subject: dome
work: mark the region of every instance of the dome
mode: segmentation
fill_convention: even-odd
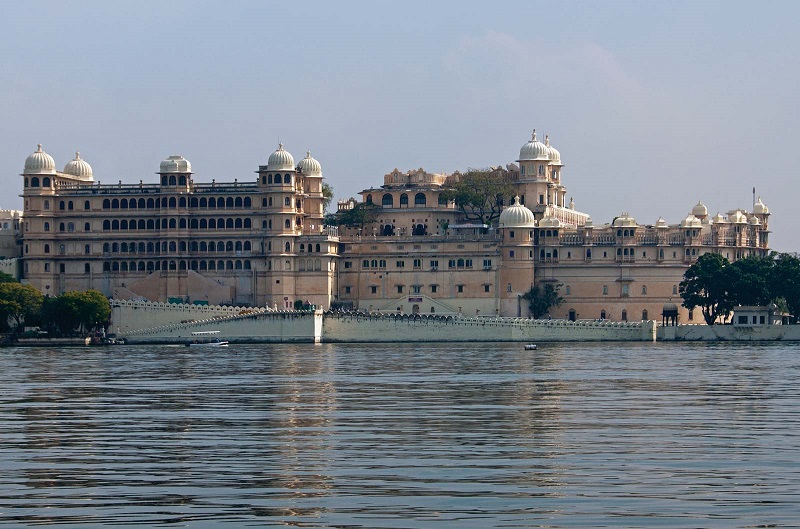
[[[749,220],[750,224],[754,226],[757,226],[761,224],[760,220],[755,216],[751,216]]]
[[[42,150],[42,145],[38,144],[37,151],[30,155],[25,162],[23,174],[55,174],[56,172],[54,159],[48,154]]]
[[[592,220],[591,217],[587,217],[587,218],[583,226],[585,228],[594,228],[594,225]]]
[[[513,204],[504,209],[501,213],[499,219],[499,228],[528,228],[535,227],[535,218],[533,212],[519,202],[519,196],[516,196]]]
[[[307,151],[306,157],[301,160],[299,164],[299,171],[305,175],[312,176],[321,176],[322,172],[321,166],[319,162],[311,156],[310,151]]]
[[[549,151],[547,146],[537,140],[535,128],[531,140],[521,147],[519,161],[532,161],[536,160],[549,161]]]
[[[91,166],[84,160],[80,158],[80,153],[76,151],[75,159],[67,163],[67,164],[64,168],[63,173],[72,175],[84,180],[92,180],[93,175]]]
[[[628,213],[623,212],[620,216],[615,218],[612,223],[612,227],[637,227],[637,223],[633,217],[630,217]]]
[[[715,224],[719,224],[728,223],[729,221],[723,216],[718,212],[713,218],[713,223]]]
[[[663,218],[659,217],[659,218],[656,222],[655,227],[658,228],[668,228],[668,224],[667,223]]]
[[[701,220],[691,214],[681,221],[680,227],[685,228],[698,228],[702,227]]]
[[[759,197],[757,203],[754,205],[753,212],[758,215],[765,215],[769,214],[769,208],[762,202],[761,197]]]
[[[737,224],[745,224],[748,222],[747,218],[741,211],[737,210],[729,217],[730,222]]]
[[[295,165],[293,156],[288,151],[284,150],[283,145],[279,144],[278,148],[275,152],[271,154],[268,160],[267,169],[269,171],[290,171],[295,169]]]
[[[190,162],[180,155],[173,155],[161,162],[159,173],[192,173]]]
[[[706,207],[702,203],[700,200],[697,204],[693,207],[691,213],[696,217],[704,217],[708,215],[708,211]]]
[[[544,217],[539,223],[539,228],[557,228],[562,226],[561,222],[558,218],[550,216],[551,217]]]
[[[545,140],[545,145],[548,150],[548,155],[551,165],[562,165],[561,163],[560,152],[556,149],[550,145],[549,137],[550,136],[546,135]]]

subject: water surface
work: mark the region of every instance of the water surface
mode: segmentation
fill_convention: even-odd
[[[174,346],[119,346],[111,348],[0,349],[0,525],[226,527],[287,526],[352,528],[499,527],[800,527],[800,361],[797,344],[542,344],[538,351],[524,351],[521,344],[468,344],[346,345],[243,345],[204,351]]]

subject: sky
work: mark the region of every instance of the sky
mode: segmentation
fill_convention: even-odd
[[[159,162],[176,153],[190,159],[197,182],[250,180],[281,141],[298,162],[310,149],[340,200],[383,182],[383,175],[396,168],[446,172],[513,163],[534,129],[562,153],[562,181],[579,210],[589,213],[597,226],[626,211],[641,224],[653,224],[660,217],[677,224],[700,199],[712,213],[752,207],[754,187],[770,209],[770,246],[777,251],[800,251],[800,231],[791,228],[798,197],[796,152],[800,143],[800,67],[798,63],[800,2],[678,1],[423,2],[185,1],[87,2],[53,1],[0,2],[0,209],[21,209],[21,174],[26,157],[41,143],[61,170],[78,149],[101,183],[156,182]]]

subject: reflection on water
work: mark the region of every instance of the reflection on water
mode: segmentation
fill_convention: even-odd
[[[792,527],[800,525],[799,425],[798,376],[800,366],[796,346],[784,344],[617,344],[541,345],[538,351],[524,351],[520,345],[472,344],[236,346],[208,352],[161,346],[98,349],[0,349],[0,525],[60,524],[84,527],[168,525],[182,527],[258,526],[419,528],[426,527]]]

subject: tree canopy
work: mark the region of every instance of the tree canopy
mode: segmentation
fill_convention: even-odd
[[[321,190],[324,198],[323,201],[323,211],[327,211],[333,199],[334,195],[334,191],[332,186],[326,182],[323,182]]]
[[[0,283],[0,316],[13,319],[18,328],[22,326],[26,320],[37,317],[41,308],[43,300],[43,295],[34,287],[15,282],[8,282],[4,283]]]
[[[679,292],[683,299],[683,306],[690,310],[700,306],[704,318],[707,324],[713,325],[720,316],[727,317],[735,304],[730,291],[729,275],[727,270],[730,265],[729,260],[717,253],[702,254],[698,259],[684,274],[684,280],[680,283]]]
[[[465,215],[466,220],[474,220],[484,224],[489,224],[500,215],[504,204],[509,204],[514,194],[514,186],[505,179],[506,172],[501,169],[484,168],[486,169],[468,169],[451,188],[442,192],[441,197],[449,201],[453,201],[456,205]]]
[[[351,209],[346,209],[340,210],[333,214],[327,215],[324,222],[328,225],[339,225],[356,226],[362,228],[366,225],[376,221],[379,213],[383,208],[373,203],[358,203]]]
[[[530,311],[534,319],[538,319],[548,313],[551,308],[560,306],[564,299],[559,295],[558,290],[562,285],[548,282],[541,285],[535,285],[525,294],[522,297],[528,301]]]

